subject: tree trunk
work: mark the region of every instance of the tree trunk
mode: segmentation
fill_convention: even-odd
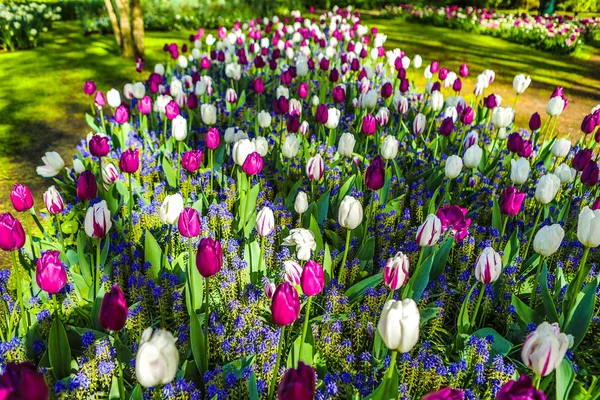
[[[135,47],[135,51],[137,55],[144,55],[144,24],[141,5],[139,0],[132,0],[132,14],[133,36],[134,43]]]
[[[105,0],[105,3],[109,17],[110,22],[119,48],[121,48],[121,34],[118,21],[112,4],[112,0]]]
[[[119,12],[119,20],[121,36],[121,53],[123,57],[128,58],[132,58],[135,56],[133,42],[130,19],[130,13],[129,0],[116,0],[117,5]]]

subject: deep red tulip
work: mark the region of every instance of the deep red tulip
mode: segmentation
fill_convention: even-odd
[[[220,271],[223,261],[223,256],[220,242],[210,238],[202,238],[199,243],[196,259],[196,265],[199,272],[203,277],[207,278],[216,274]]]
[[[105,330],[117,332],[123,329],[126,323],[128,312],[128,308],[124,294],[118,285],[114,285],[110,291],[104,295],[99,314],[99,324]]]

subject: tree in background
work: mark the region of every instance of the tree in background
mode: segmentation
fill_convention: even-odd
[[[140,0],[105,0],[105,2],[111,25],[122,56],[126,58],[132,58],[136,55],[143,55],[144,51],[144,26],[143,15]]]

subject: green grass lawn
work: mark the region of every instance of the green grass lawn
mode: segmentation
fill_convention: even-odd
[[[125,82],[145,79],[152,65],[165,59],[161,48],[165,42],[185,42],[191,32],[149,32],[146,38],[146,71],[141,75],[136,72],[133,62],[120,59],[113,36],[82,36],[81,26],[75,22],[58,22],[52,32],[45,34],[43,46],[33,50],[0,54],[0,122],[0,210],[8,210],[10,205],[8,195],[14,183],[21,182],[30,185],[39,200],[49,181],[36,177],[35,168],[46,150],[58,150],[70,166],[74,145],[89,132],[83,115],[89,108],[89,99],[81,92],[84,80],[94,80],[99,88],[104,91],[114,86],[121,90]],[[595,49],[587,48],[575,57],[559,57],[490,37],[473,35],[460,31],[408,23],[395,19],[385,19],[364,15],[365,24],[379,27],[380,31],[388,35],[388,48],[399,47],[409,55],[421,54],[426,62],[437,59],[445,66],[456,70],[463,61],[468,63],[472,72],[471,79],[464,84],[470,93],[475,76],[485,68],[495,69],[498,78],[490,90],[505,96],[505,104],[513,104],[512,79],[516,73],[529,73],[533,80],[532,86],[520,100],[517,109],[521,123],[526,123],[529,114],[535,111],[543,112],[549,95],[556,85],[563,85],[571,101],[567,113],[562,116],[561,133],[577,134],[581,119],[600,99],[600,57]]]

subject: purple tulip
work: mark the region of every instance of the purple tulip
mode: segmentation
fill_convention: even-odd
[[[86,95],[90,95],[94,94],[96,90],[96,86],[94,82],[95,81],[87,81],[84,83],[83,90]]]
[[[583,170],[580,178],[582,183],[589,186],[593,186],[598,183],[599,173],[599,168],[596,162],[590,161]]]
[[[300,311],[300,303],[297,291],[290,283],[284,281],[284,282],[277,287],[273,296],[271,305],[270,307],[273,319],[276,325],[281,326],[285,326],[291,324],[298,318]]]
[[[377,125],[375,117],[371,114],[366,114],[363,118],[362,125],[361,129],[364,134],[369,135],[369,136],[374,134],[376,130]]]
[[[596,210],[600,209],[600,197],[598,198],[594,201],[594,202],[591,207],[592,210]]]
[[[317,108],[316,110],[315,117],[317,123],[324,124],[327,122],[328,116],[328,108],[326,104],[320,104]]]
[[[532,132],[536,131],[537,130],[541,127],[541,118],[539,114],[540,113],[535,112],[530,118],[529,123],[529,127]]]
[[[104,295],[98,317],[100,326],[105,330],[117,332],[122,330],[126,324],[128,313],[128,308],[124,294],[118,285],[114,285],[110,291]]]
[[[147,96],[144,96],[138,103],[138,109],[141,114],[147,115],[151,113],[152,111],[152,101],[151,97]]]
[[[467,64],[466,63],[462,63],[459,69],[459,75],[464,78],[468,77],[469,73],[469,69]]]
[[[594,114],[589,114],[584,117],[584,118],[581,124],[581,130],[585,135],[589,134],[593,132],[596,126],[596,118]]]
[[[351,70],[355,72],[359,70],[360,68],[360,63],[358,59],[354,58],[351,63]]]
[[[444,81],[446,78],[449,72],[449,71],[446,67],[442,67],[439,71],[438,75],[440,80],[440,81]]]
[[[550,97],[550,98],[559,97],[564,97],[564,91],[562,87],[556,87]]]
[[[365,184],[369,189],[374,190],[378,190],[382,188],[385,183],[385,164],[381,156],[377,156],[371,163],[367,168],[365,172]]]
[[[495,94],[491,94],[484,99],[484,104],[488,109],[492,109],[498,106],[498,104],[497,99]]]
[[[250,176],[256,175],[262,171],[263,165],[263,160],[258,152],[253,152],[247,156],[242,166],[243,172]]]
[[[9,212],[0,215],[0,249],[7,251],[16,250],[22,248],[25,243],[25,233],[21,224],[18,219],[14,218]]]
[[[181,236],[190,238],[191,237],[196,237],[200,235],[201,225],[198,211],[193,208],[185,207],[181,213],[178,220],[178,229]]]
[[[24,185],[20,184],[15,184],[10,194],[10,198],[13,206],[16,211],[21,212],[26,211],[32,208],[34,204],[34,200],[32,195],[28,187]]]
[[[402,79],[399,86],[399,90],[403,93],[405,93],[408,91],[409,87],[409,83],[408,79]]]
[[[107,155],[110,151],[109,137],[104,135],[96,134],[91,137],[91,138],[88,144],[89,152],[94,156],[99,157],[103,157]]]
[[[98,193],[98,188],[95,176],[90,170],[86,170],[81,173],[77,181],[77,186],[76,190],[77,196],[80,201],[86,201],[94,199]]]
[[[524,140],[522,144],[522,148],[521,149],[517,154],[522,157],[528,158],[531,154],[533,149],[533,144],[531,140]]]
[[[139,169],[139,149],[128,149],[123,152],[120,158],[119,164],[121,172],[133,174]]]
[[[106,99],[104,93],[100,91],[96,91],[94,97],[94,102],[96,106],[96,107],[101,108],[106,104]]]
[[[44,400],[48,400],[49,396],[49,392],[43,375],[33,363],[27,362],[18,363],[10,362],[4,367],[4,372],[0,377],[0,398],[8,400],[22,400],[27,399]]]
[[[442,90],[441,89],[441,85],[439,81],[438,83],[437,81],[433,83],[431,90],[431,92],[438,91]]]
[[[439,62],[435,60],[433,60],[430,65],[430,72],[433,74],[437,73],[439,69]]]
[[[336,83],[339,79],[339,73],[337,69],[333,68],[330,72],[329,77],[329,81],[333,83]]]
[[[289,102],[287,98],[283,96],[281,96],[276,100],[274,102],[274,108],[276,113],[280,115],[282,115],[286,114],[289,110]]]
[[[335,86],[332,92],[332,96],[335,103],[341,103],[345,101],[345,89],[341,86]]]
[[[521,150],[523,145],[523,141],[524,141],[520,134],[517,132],[513,132],[508,136],[507,141],[507,147],[510,152],[515,153],[519,153]]]
[[[259,77],[253,81],[253,89],[256,93],[261,94],[264,92],[265,88],[264,81]]]
[[[42,256],[37,260],[36,267],[36,282],[41,289],[50,294],[56,294],[64,287],[67,282],[67,276],[66,271],[59,257],[60,252],[55,250],[49,250],[44,252]]]
[[[287,400],[291,399],[298,400],[312,400],[315,398],[316,388],[316,383],[315,372],[313,368],[299,361],[297,368],[289,368],[279,384],[277,394],[279,400]]]
[[[287,122],[287,124],[286,122],[288,132],[293,133],[297,133],[300,127],[301,121],[300,123],[300,118],[298,114],[293,114],[288,117]]]
[[[180,113],[180,110],[178,105],[175,101],[171,100],[165,107],[165,113],[166,117],[170,120],[172,120],[177,117]]]
[[[448,387],[444,387],[437,391],[429,393],[423,396],[420,400],[463,400],[465,396],[463,391],[461,390]]]
[[[220,135],[218,129],[214,127],[212,127],[207,131],[206,136],[206,145],[209,149],[213,150],[219,147],[220,143]]]
[[[326,71],[328,70],[330,66],[330,62],[327,58],[323,57],[320,62],[319,65],[320,69],[324,71]]]
[[[522,204],[525,198],[525,193],[519,191],[516,186],[512,186],[504,189],[501,194],[499,202],[500,208],[502,214],[507,215],[513,216],[518,214],[521,210]]]
[[[313,260],[309,260],[304,266],[300,280],[302,289],[306,296],[313,296],[317,295],[323,291],[324,285],[324,272],[322,266]]]
[[[387,83],[384,83],[381,89],[381,94],[382,98],[386,99],[392,96],[393,92],[393,87],[391,83],[389,82],[385,82]]]
[[[572,166],[575,170],[580,172],[584,170],[585,166],[591,161],[593,154],[591,149],[580,149],[575,155],[572,162]]]
[[[199,105],[199,101],[197,96],[196,93],[192,92],[191,91],[188,95],[187,100],[187,105],[188,109],[193,110],[197,109]]]
[[[117,123],[122,124],[128,121],[129,117],[129,112],[126,106],[124,105],[120,105],[115,109],[114,118]]]
[[[207,278],[216,274],[220,271],[223,263],[223,255],[221,246],[219,241],[217,241],[211,238],[202,238],[199,243],[196,259],[196,265],[199,272],[203,277]]]
[[[496,396],[496,400],[546,400],[545,394],[541,391],[535,388],[532,383],[532,379],[526,375],[521,375],[517,381],[511,380],[504,384]]]
[[[460,92],[462,88],[462,82],[460,78],[456,78],[454,82],[452,87],[455,92]]]
[[[452,117],[446,117],[442,122],[440,125],[439,131],[440,135],[444,136],[448,136],[452,134],[454,127],[454,123]]]
[[[462,112],[460,117],[461,121],[464,125],[469,125],[473,122],[475,114],[474,110],[469,106],[467,106]]]
[[[196,171],[200,168],[202,161],[202,157],[203,155],[201,150],[191,150],[184,153],[181,160],[181,164],[184,169],[189,172],[192,173]]]

